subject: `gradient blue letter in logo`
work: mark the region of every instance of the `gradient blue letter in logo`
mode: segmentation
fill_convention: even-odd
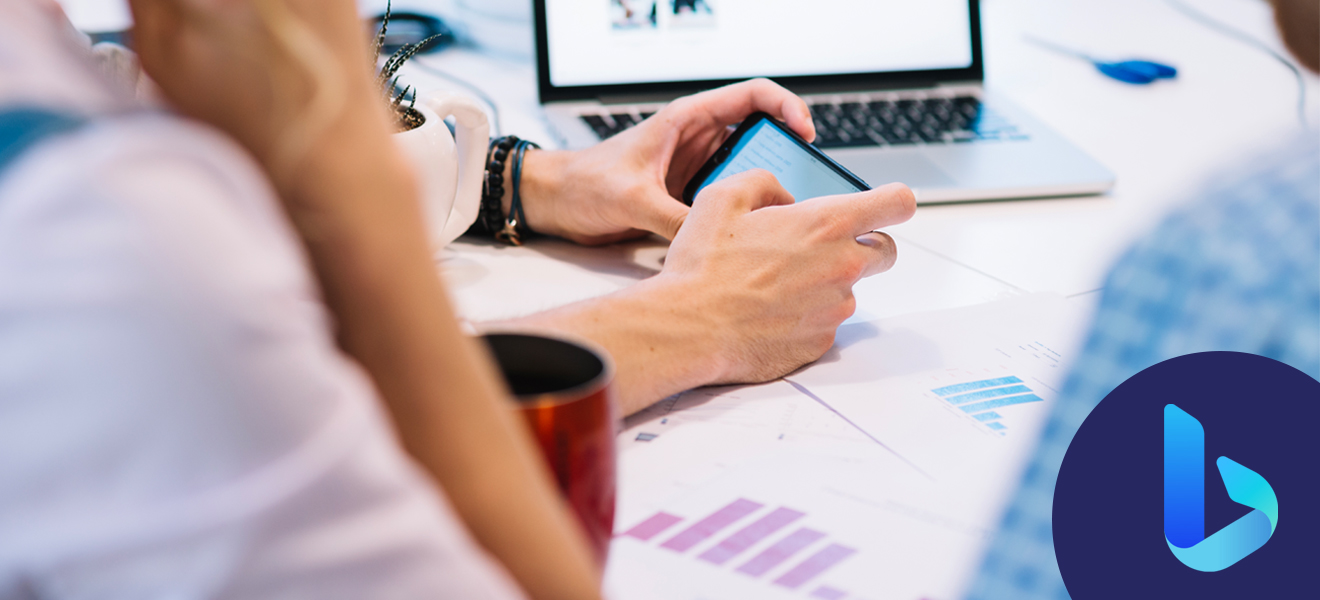
[[[1199,421],[1173,404],[1167,404],[1164,411],[1164,528],[1166,540],[1174,555],[1184,564],[1199,571],[1210,572],[1223,570],[1260,548],[1270,539],[1278,523],[1278,502],[1274,491],[1265,479],[1255,472],[1223,456],[1219,457],[1216,463],[1230,498],[1254,510],[1207,538],[1205,534],[1204,505],[1205,478],[1204,469],[1204,429]]]

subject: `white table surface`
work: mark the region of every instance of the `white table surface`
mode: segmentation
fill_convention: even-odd
[[[988,0],[982,3],[988,85],[1039,117],[1118,174],[1115,190],[1104,196],[921,207],[912,222],[890,229],[900,243],[900,258],[894,270],[858,284],[859,313],[871,317],[974,304],[1013,294],[1048,291],[1074,297],[1099,290],[1109,267],[1126,246],[1177,203],[1190,200],[1207,176],[1301,130],[1295,108],[1297,90],[1292,74],[1266,54],[1193,22],[1161,0]],[[508,317],[607,292],[651,273],[664,249],[652,241],[584,251],[556,241],[541,241],[514,250],[466,242],[455,243],[444,264],[464,315],[476,319]],[[536,140],[552,140],[538,111],[531,58],[491,56],[460,47],[422,61],[480,86],[498,102],[503,131]],[[1106,79],[1087,64],[1048,52],[1024,41],[1027,32],[1111,58],[1151,58],[1179,67],[1179,79],[1150,86],[1133,86]],[[1193,4],[1208,14],[1236,26],[1275,47],[1281,48],[1267,3],[1256,0],[1199,0]],[[421,87],[463,91],[459,86],[413,69],[408,76]],[[1310,122],[1320,122],[1320,80],[1307,76]]]

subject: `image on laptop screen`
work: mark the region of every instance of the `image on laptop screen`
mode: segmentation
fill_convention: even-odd
[[[968,0],[545,0],[550,84],[559,87],[792,76],[848,74],[966,68],[973,62]]]

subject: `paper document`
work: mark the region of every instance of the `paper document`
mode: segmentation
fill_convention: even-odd
[[[1033,295],[974,307],[851,324],[840,329],[835,348],[818,362],[769,385],[700,389],[671,398],[631,417],[620,437],[620,489],[615,538],[607,570],[607,591],[619,599],[776,598],[952,599],[962,594],[1063,384],[1069,359],[1087,319],[1086,309],[1054,295]]]

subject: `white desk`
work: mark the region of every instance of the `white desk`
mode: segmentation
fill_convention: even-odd
[[[856,288],[859,322],[911,312],[971,305],[1032,292],[1055,292],[1088,304],[1096,300],[1108,268],[1126,246],[1178,202],[1191,199],[1200,183],[1218,170],[1300,131],[1295,105],[1297,91],[1291,73],[1267,55],[1188,19],[1160,0],[1094,0],[1064,3],[1048,0],[988,0],[982,3],[988,84],[1035,114],[1118,174],[1117,187],[1106,196],[924,207],[910,223],[890,229],[899,242],[900,258],[893,271],[862,281]],[[518,249],[470,242],[456,243],[440,262],[463,314],[473,319],[491,319],[526,313],[615,290],[657,271],[665,246],[652,241],[585,250],[561,242],[542,240]],[[461,48],[423,61],[483,86],[498,101],[505,132],[539,140],[551,140],[537,111],[533,68],[528,61],[488,57]],[[633,526],[646,511],[632,509],[652,493],[648,480],[724,458],[718,432],[685,432],[684,446],[637,450],[644,417],[629,421],[619,440],[624,453],[620,486],[621,528]],[[1105,79],[1089,65],[1048,52],[1023,41],[1026,33],[1057,40],[1104,57],[1157,59],[1180,67],[1179,79],[1143,88]],[[1267,4],[1252,0],[1203,0],[1196,6],[1279,47]],[[662,578],[643,569],[614,577],[627,582],[626,598]],[[1320,82],[1307,78],[1310,122],[1320,122]],[[818,411],[818,421],[836,418],[813,404],[788,406],[788,411]],[[429,84],[454,90],[454,86],[432,79]]]

